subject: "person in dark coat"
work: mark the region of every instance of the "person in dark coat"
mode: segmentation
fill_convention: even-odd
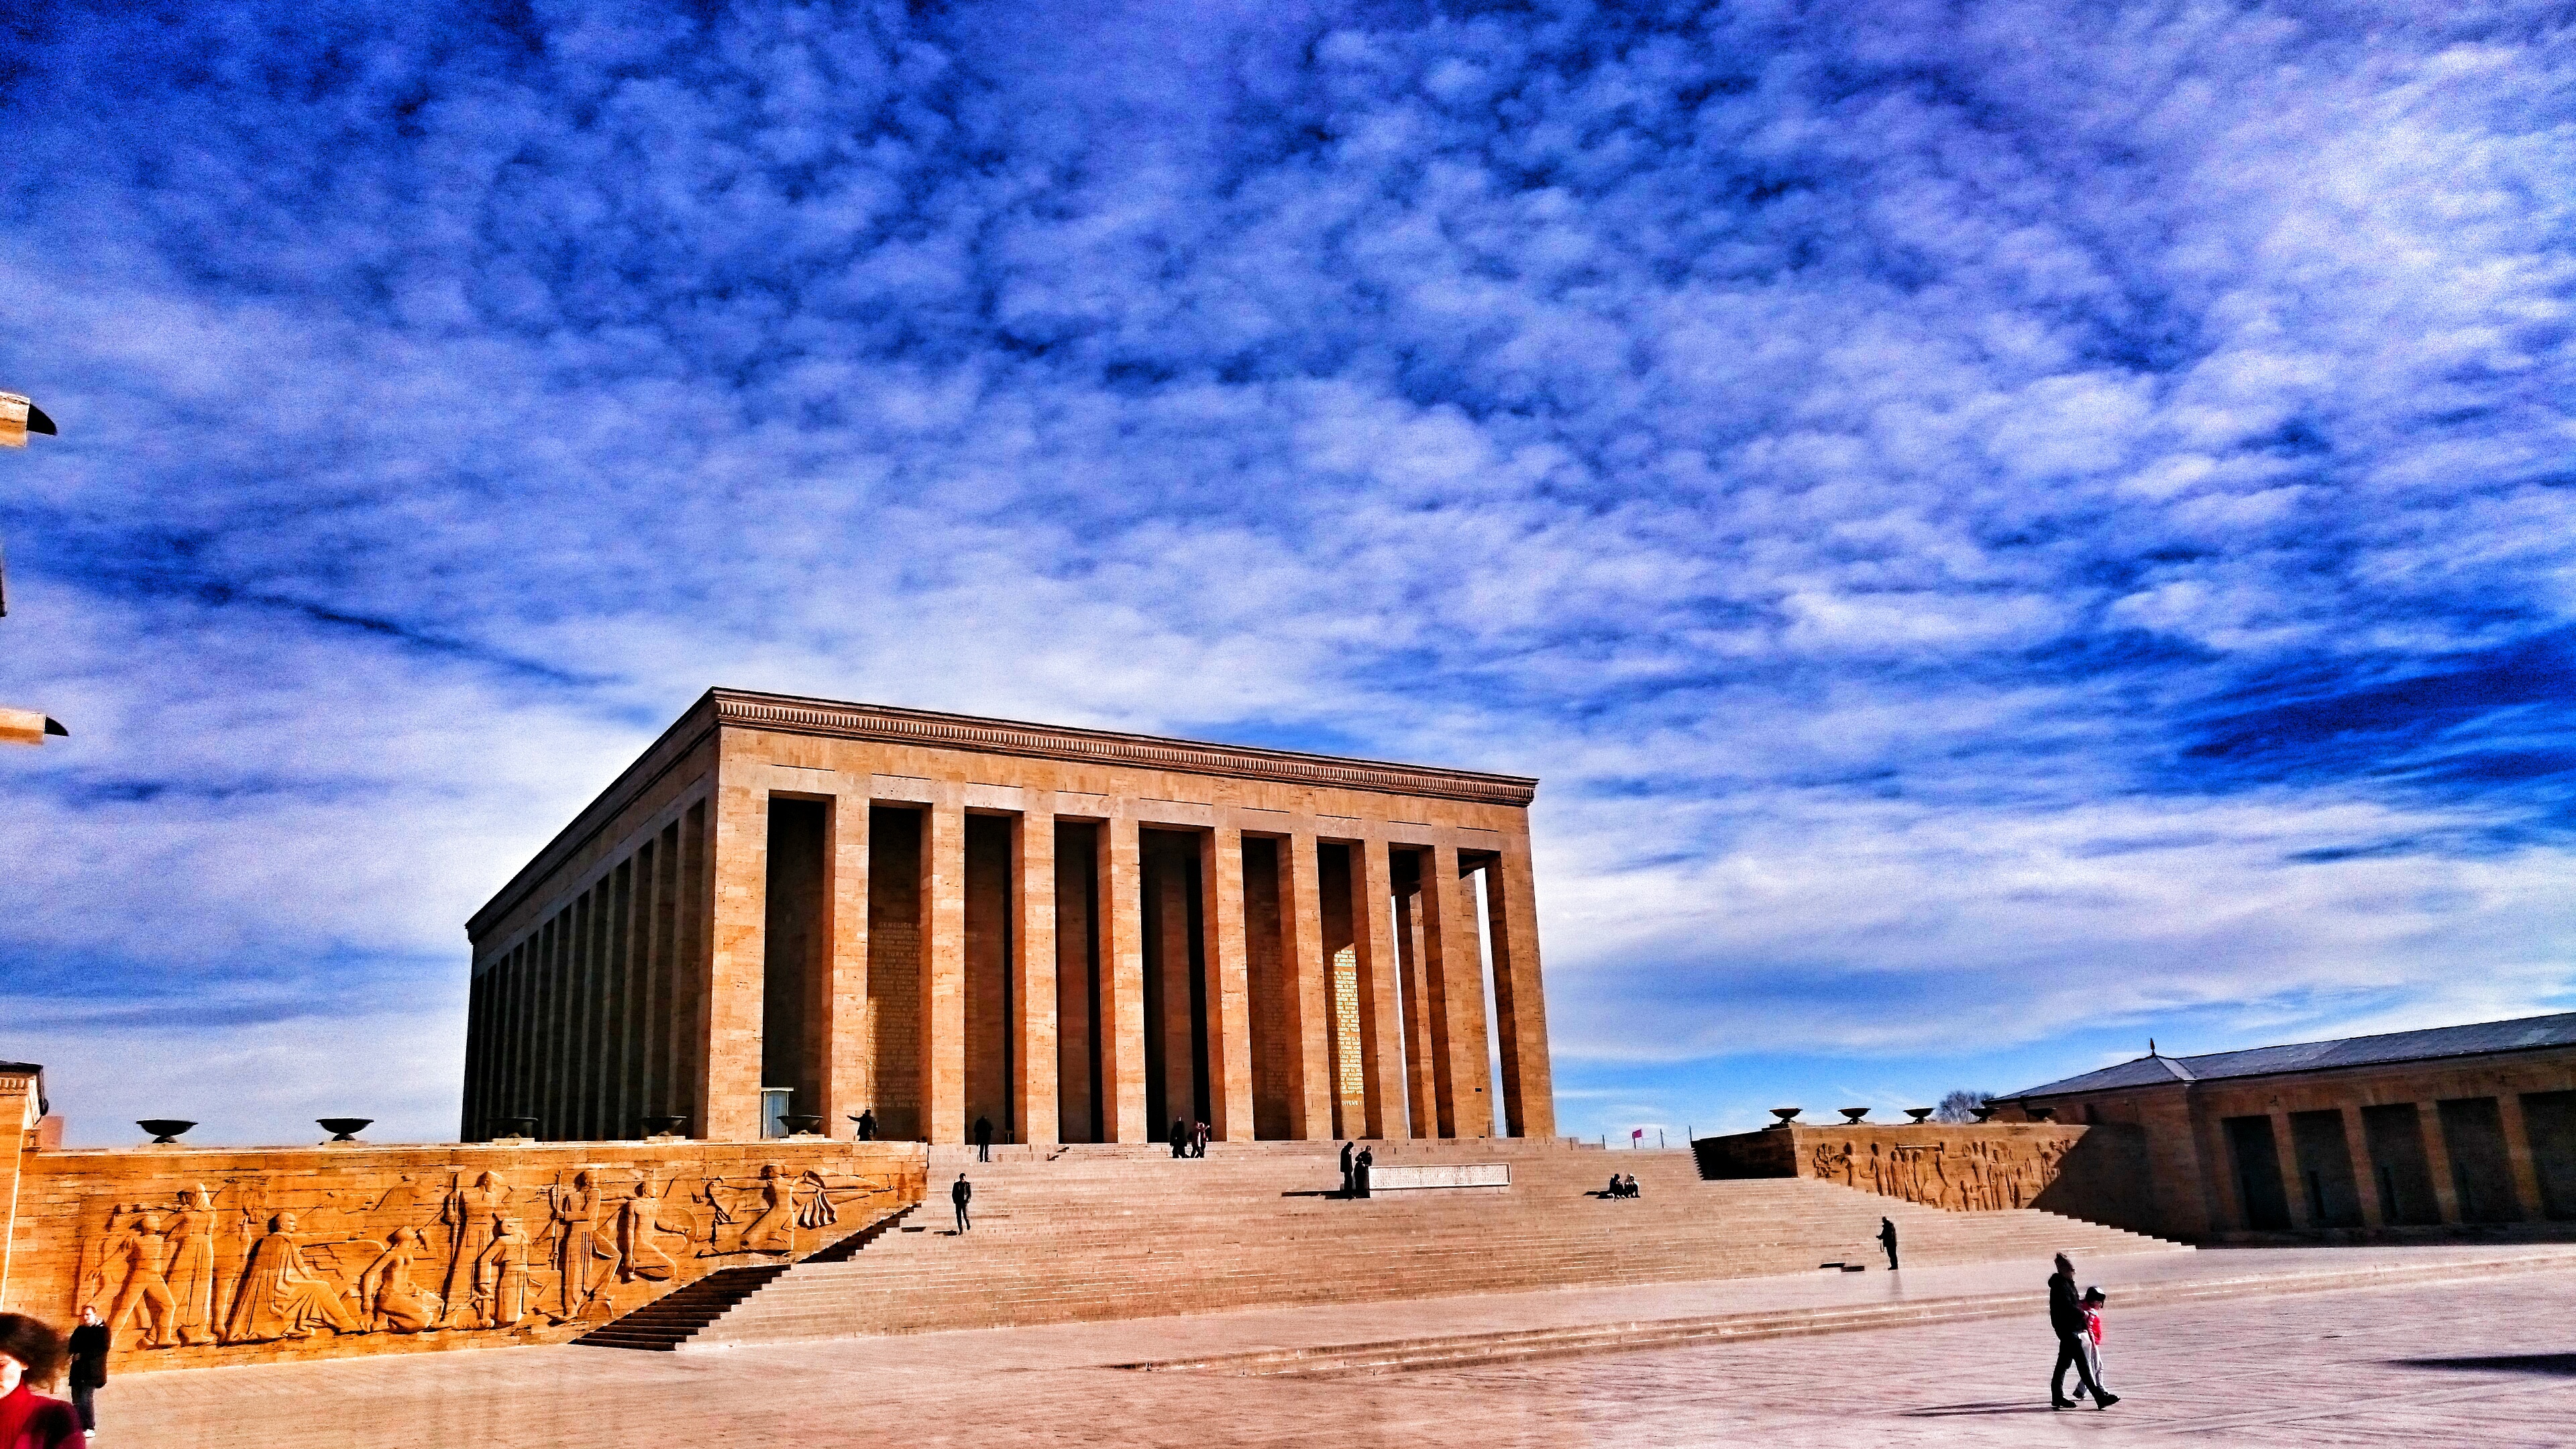
[[[1353,1180],[1355,1143],[1347,1140],[1340,1150],[1341,1195],[1346,1198],[1353,1196]]]
[[[974,1138],[978,1151],[980,1162],[989,1162],[993,1131],[989,1117],[980,1114],[974,1126]]]
[[[871,1108],[863,1108],[863,1112],[854,1119],[856,1130],[856,1140],[864,1142],[876,1140],[878,1125]]]
[[[1370,1174],[1373,1163],[1373,1150],[1363,1147],[1355,1158],[1353,1168],[1354,1196],[1365,1200],[1370,1197]]]
[[[50,1386],[60,1374],[69,1350],[63,1335],[44,1321],[19,1313],[0,1313],[0,1445],[8,1449],[85,1449],[87,1438],[73,1404],[35,1392],[38,1386]]]
[[[971,1229],[969,1206],[973,1193],[966,1175],[961,1172],[950,1190],[956,1218],[956,1232],[960,1234]]]
[[[1190,1126],[1187,1120],[1177,1116],[1173,1122],[1169,1138],[1173,1158],[1178,1159],[1187,1157],[1191,1139]]]
[[[2120,1400],[2101,1388],[2093,1377],[2087,1345],[2088,1323],[2075,1282],[2071,1260],[2062,1253],[2054,1257],[2055,1272],[2048,1281],[2050,1323],[2060,1346],[2051,1380],[2052,1406],[2058,1410],[2077,1407],[2064,1393],[2063,1379],[2070,1364],[2077,1370],[2080,1388],[2091,1396],[2097,1409],[2106,1409]]]
[[[1892,1220],[1882,1216],[1882,1224],[1876,1238],[1887,1255],[1889,1271],[1897,1271],[1899,1267],[1898,1234]]]
[[[96,1431],[95,1393],[106,1384],[111,1337],[95,1306],[83,1306],[80,1321],[69,1336],[70,1364],[68,1378],[73,1403],[84,1431]]]

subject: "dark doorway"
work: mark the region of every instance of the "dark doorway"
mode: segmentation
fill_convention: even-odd
[[[2437,1105],[2463,1221],[2495,1223],[2518,1221],[2523,1217],[2514,1190],[2498,1104],[2494,1097],[2443,1100]]]
[[[2414,1103],[2369,1106],[2361,1109],[2366,1147],[2372,1162],[2383,1221],[2391,1225],[2437,1225],[2442,1221],[2422,1135],[2419,1109]]]
[[[2223,1125],[2249,1230],[2280,1231],[2290,1228],[2290,1218],[2272,1125],[2268,1115],[2224,1118]]]
[[[1204,939],[1199,835],[1189,832],[1142,830],[1140,848],[1147,1116],[1155,1141],[1166,1140],[1172,1121],[1212,1122],[1207,1082]]]
[[[2549,1220],[2576,1220],[2576,1091],[2525,1094],[2521,1099],[2534,1170],[2540,1187],[2542,1211]]]
[[[1100,1142],[1105,1138],[1100,1068],[1101,1018],[1098,873],[1099,825],[1073,822],[1056,826],[1056,910],[1059,1140],[1066,1142]]]
[[[2326,1228],[2360,1227],[2363,1221],[2342,1111],[2336,1109],[2290,1113],[2291,1138],[2312,1226]]]

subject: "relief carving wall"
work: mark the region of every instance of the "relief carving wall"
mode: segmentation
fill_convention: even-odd
[[[373,1147],[247,1151],[31,1152],[24,1157],[8,1300],[68,1323],[83,1306],[96,1307],[110,1328],[118,1371],[271,1358],[568,1339],[728,1264],[793,1261],[922,1196],[925,1162],[916,1144],[772,1143],[576,1144],[522,1148]]]
[[[1715,1179],[1804,1177],[1943,1210],[1968,1212],[2037,1209],[2140,1230],[2153,1223],[2151,1191],[2140,1131],[2131,1124],[1981,1123],[1794,1125],[1700,1139],[1692,1145],[1703,1176]]]

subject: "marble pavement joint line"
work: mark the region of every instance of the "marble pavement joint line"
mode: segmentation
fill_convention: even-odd
[[[1630,1352],[1698,1343],[1802,1336],[1981,1318],[2035,1316],[2046,1307],[2036,1292],[1960,1295],[1880,1303],[1559,1326],[1490,1333],[1434,1336],[1108,1365],[1128,1371],[1213,1373],[1239,1377],[1331,1379],[1592,1354]],[[2505,1274],[2576,1269],[2576,1251],[2290,1274],[2248,1274],[2123,1287],[2117,1297],[2128,1306],[2463,1281]]]

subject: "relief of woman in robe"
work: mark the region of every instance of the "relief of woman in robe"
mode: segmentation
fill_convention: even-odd
[[[494,1224],[511,1191],[496,1173],[485,1170],[471,1187],[458,1186],[443,1205],[440,1219],[448,1225],[451,1259],[440,1295],[448,1324],[468,1328],[476,1299],[479,1257],[494,1238]]]
[[[217,1324],[216,1295],[217,1260],[215,1245],[218,1218],[209,1191],[202,1183],[180,1194],[178,1208],[171,1221],[169,1235],[176,1248],[167,1280],[176,1302],[178,1336],[183,1345],[214,1343]]]

